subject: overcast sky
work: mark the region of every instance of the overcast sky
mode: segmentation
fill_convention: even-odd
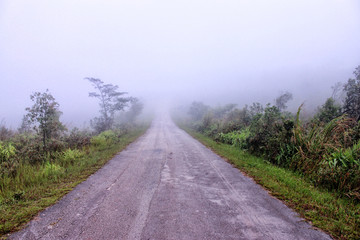
[[[44,91],[48,88],[60,105],[60,110],[64,113],[62,119],[67,124],[80,124],[95,116],[98,109],[96,100],[88,98],[88,93],[94,89],[83,77],[95,77],[109,83],[117,84],[121,90],[147,101],[154,100],[167,102],[201,100],[208,103],[219,104],[230,102],[242,105],[256,101],[271,102],[281,91],[288,90],[294,94],[294,105],[303,102],[321,104],[331,93],[330,87],[337,81],[345,82],[360,63],[360,0],[300,0],[296,1],[280,0],[216,0],[162,0],[74,0],[0,0],[0,80],[2,90],[0,96],[0,117],[6,124],[16,128],[25,112],[25,108],[31,105],[30,94],[36,91]]]

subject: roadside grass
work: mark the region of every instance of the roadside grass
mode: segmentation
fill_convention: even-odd
[[[179,124],[181,128],[219,155],[223,157],[247,175],[253,178],[259,184],[269,191],[271,195],[281,200],[287,205],[297,211],[302,217],[311,222],[313,226],[323,230],[331,235],[334,239],[360,239],[360,204],[348,199],[343,198],[335,192],[330,192],[324,189],[315,187],[304,177],[290,170],[275,166],[261,158],[253,156],[246,152],[230,145],[216,142],[210,138],[183,125]]]
[[[24,165],[19,168],[16,178],[12,180],[6,179],[0,179],[0,180],[9,182],[1,182],[2,188],[0,191],[0,239],[7,239],[7,234],[21,229],[42,210],[56,203],[59,199],[72,190],[75,186],[88,178],[88,177],[99,169],[119,152],[126,148],[132,142],[145,133],[150,124],[144,124],[138,128],[131,130],[126,134],[121,136],[118,143],[106,146],[90,146],[76,152],[79,154],[72,154],[76,156],[71,159],[71,163],[58,163],[62,160],[58,160],[40,165]]]

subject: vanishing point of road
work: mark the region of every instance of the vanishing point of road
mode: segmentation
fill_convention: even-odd
[[[146,240],[217,239],[281,239],[288,240],[301,239],[308,240],[331,239],[328,235],[315,229],[280,201],[270,196],[265,190],[197,141],[175,125],[167,114],[158,116],[145,134],[108,162],[105,166],[79,185],[56,204],[42,212],[23,230],[11,235],[9,239],[106,239],[142,239]]]

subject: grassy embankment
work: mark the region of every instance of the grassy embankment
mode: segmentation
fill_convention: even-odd
[[[236,167],[249,176],[269,191],[272,195],[281,200],[287,205],[295,210],[304,218],[311,222],[314,226],[323,230],[330,234],[336,239],[360,239],[360,204],[352,200],[343,198],[339,194],[315,187],[304,177],[290,170],[273,165],[263,159],[249,154],[244,151],[230,145],[216,142],[210,138],[179,123],[180,127],[213,151],[226,159]]]
[[[0,194],[0,239],[6,238],[6,234],[20,229],[40,211],[55,203],[78,184],[85,180],[100,168],[117,153],[122,150],[129,144],[145,133],[150,124],[145,124],[140,127],[129,131],[128,133],[120,137],[115,143],[109,144],[93,144],[80,150],[68,150],[66,154],[63,154],[57,158],[43,164],[35,165],[25,164],[20,166],[15,177],[2,179]]]

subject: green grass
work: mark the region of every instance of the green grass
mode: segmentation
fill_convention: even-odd
[[[259,184],[268,190],[272,195],[281,200],[287,205],[295,210],[304,218],[311,222],[314,226],[323,230],[336,239],[360,239],[360,204],[348,199],[342,198],[339,194],[315,187],[304,177],[287,169],[281,168],[271,164],[263,159],[249,154],[239,149],[229,145],[216,142],[210,138],[192,130],[184,126],[180,126],[191,135],[219,155],[223,157],[247,175],[253,178]]]
[[[117,153],[122,150],[129,144],[145,133],[148,126],[144,126],[131,131],[120,138],[120,142],[106,147],[93,146],[83,149],[81,154],[74,154],[77,156],[71,164],[67,164],[66,167],[61,167],[57,161],[35,166],[27,164],[19,167],[17,176],[13,179],[9,178],[3,179],[2,186],[2,191],[0,188],[0,239],[5,239],[8,233],[22,229],[26,223],[38,214],[38,212],[55,203],[78,184],[85,180],[100,168]]]

